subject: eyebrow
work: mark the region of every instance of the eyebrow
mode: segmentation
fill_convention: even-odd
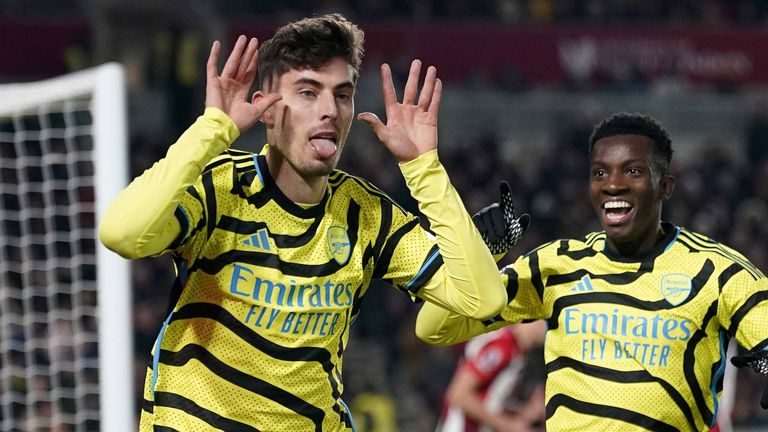
[[[314,79],[306,77],[301,77],[293,82],[293,85],[298,85],[305,84],[320,88],[325,86],[321,83]],[[335,86],[334,90],[350,89],[354,89],[354,84],[350,81],[345,81]]]

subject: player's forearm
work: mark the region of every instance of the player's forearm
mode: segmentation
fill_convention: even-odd
[[[438,245],[446,270],[445,284],[449,289],[422,293],[425,299],[430,300],[429,296],[436,294],[438,303],[466,316],[483,319],[497,314],[507,303],[506,291],[502,285],[495,261],[480,236],[456,191],[451,184],[446,172],[438,159],[436,150],[426,153],[411,161],[399,165],[412,195],[418,202],[420,211],[428,218],[432,230],[436,236]]]
[[[457,314],[430,302],[425,302],[417,315],[417,319],[415,327],[415,331],[418,338],[427,343],[434,345],[452,345],[466,341],[473,337],[484,333],[491,330],[483,322]]]
[[[137,258],[153,255],[165,250],[180,233],[180,225],[176,219],[174,213],[185,190],[195,182],[208,162],[227,148],[238,136],[239,132],[229,118],[218,109],[208,108],[204,114],[169,148],[166,156],[130,183],[108,207],[102,219],[99,232],[101,241],[110,249],[127,258]]]

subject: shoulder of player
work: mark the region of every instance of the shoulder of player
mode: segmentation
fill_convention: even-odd
[[[703,234],[692,231],[679,226],[679,232],[675,241],[677,244],[686,248],[690,251],[699,254],[704,254],[709,259],[723,267],[731,267],[744,269],[748,272],[756,279],[764,277],[761,271],[742,254],[734,249],[711,238]]]
[[[558,239],[543,244],[535,248],[524,254],[524,256],[530,256],[534,254],[542,256],[547,255],[565,255],[587,251],[590,253],[596,253],[595,245],[601,238],[600,236],[593,236],[593,234],[603,234],[601,239],[604,240],[604,233],[593,233],[580,239]]]
[[[353,199],[362,200],[367,200],[372,199],[376,201],[387,202],[399,207],[388,195],[372,183],[364,178],[350,174],[341,170],[335,169],[329,176],[328,186],[336,196],[337,193],[346,195]]]
[[[216,172],[227,171],[231,171],[235,169],[239,171],[248,171],[254,168],[256,161],[253,153],[245,151],[230,148],[225,151],[208,162],[203,170],[203,173],[214,171]]]

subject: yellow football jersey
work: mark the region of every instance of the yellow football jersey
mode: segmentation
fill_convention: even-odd
[[[706,431],[714,424],[726,361],[725,351],[729,338],[734,336],[741,345],[750,349],[768,342],[768,282],[762,273],[740,254],[697,233],[665,224],[666,237],[652,253],[635,261],[604,252],[605,236],[602,232],[589,235],[582,241],[556,241],[533,251],[505,270],[509,289],[517,291],[513,301],[501,314],[506,320],[519,321],[526,311],[537,310],[535,317],[547,320],[545,359],[547,371],[547,429],[555,431],[574,430],[626,431],[631,430],[669,431],[687,430]]]
[[[260,155],[227,149],[240,133],[234,123],[219,109],[209,108],[168,150],[166,156],[131,182],[107,208],[100,223],[99,238],[108,248],[129,259],[172,253],[178,276],[170,304],[172,308],[158,336],[146,381],[141,423],[142,431],[268,430],[273,431],[337,431],[351,428],[352,421],[342,399],[342,356],[348,340],[349,325],[357,315],[371,280],[381,279],[408,294],[479,320],[496,315],[508,301],[494,262],[433,149],[399,166],[404,180],[430,225],[431,232],[370,183],[337,170],[330,174],[322,201],[312,205],[298,205],[283,195],[266,167],[267,145]]]
[[[560,240],[543,245],[502,269],[510,302],[500,315],[485,321],[472,320],[427,303],[420,312],[417,327],[418,336],[432,343],[452,344],[515,322],[538,319],[546,319],[545,359],[547,375],[546,392],[546,427],[548,431],[706,431],[715,423],[726,363],[725,352],[730,337],[749,350],[768,348],[768,279],[739,253],[702,235],[664,222],[665,237],[648,255],[634,259],[613,255],[605,247],[605,233],[593,233],[580,240]]]
[[[343,387],[341,358],[349,336],[349,322],[355,319],[372,277],[387,280],[404,292],[415,293],[443,263],[433,238],[424,234],[417,218],[399,207],[381,191],[360,178],[335,170],[330,177],[326,195],[319,204],[304,208],[284,197],[269,175],[264,156],[230,150],[208,164],[198,183],[188,189],[176,213],[182,229],[173,251],[180,279],[174,308],[156,342],[153,365],[148,372],[142,425],[157,425],[185,431],[210,429],[235,430],[334,431],[352,427],[347,408],[340,398]]]

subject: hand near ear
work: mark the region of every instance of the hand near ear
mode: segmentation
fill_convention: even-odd
[[[230,117],[242,134],[257,122],[265,111],[277,101],[281,99],[280,95],[273,93],[263,94],[253,98],[253,102],[248,100],[248,94],[256,76],[258,57],[258,40],[252,37],[249,42],[242,34],[238,39],[223,68],[221,74],[218,73],[218,62],[220,47],[220,43],[216,40],[212,46],[206,67],[206,97],[205,106],[219,108]]]

